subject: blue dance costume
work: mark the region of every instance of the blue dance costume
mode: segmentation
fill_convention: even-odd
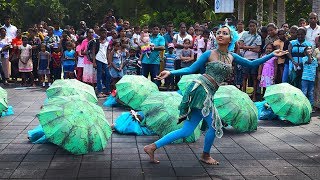
[[[202,67],[206,67],[205,76],[201,76],[192,83],[191,83],[183,97],[182,101],[179,107],[180,113],[180,119],[188,118],[181,129],[172,132],[155,142],[156,148],[162,147],[176,140],[190,135],[194,130],[202,119],[204,119],[209,128],[205,136],[204,149],[204,153],[210,153],[210,150],[216,136],[221,137],[223,133],[222,130],[221,121],[217,112],[213,104],[213,96],[219,86],[229,79],[232,74],[232,65],[219,61],[207,62],[211,54],[211,51],[206,51],[191,66],[182,69],[170,71],[172,76],[192,74],[198,71]],[[231,53],[234,62],[238,64],[252,68],[262,64],[274,56],[273,53],[253,61],[250,61],[234,53]],[[210,79],[215,81],[215,86],[210,80]]]

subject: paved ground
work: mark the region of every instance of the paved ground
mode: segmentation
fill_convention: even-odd
[[[213,149],[213,156],[220,161],[220,166],[210,166],[203,164],[198,161],[199,154],[202,152],[203,136],[198,142],[191,144],[170,145],[157,151],[157,157],[163,161],[158,165],[150,164],[147,157],[143,151],[143,146],[156,140],[156,136],[141,137],[113,134],[108,146],[104,151],[81,156],[74,156],[52,144],[34,145],[29,143],[27,139],[27,131],[39,124],[36,116],[45,98],[44,90],[39,89],[27,90],[20,90],[8,89],[9,99],[9,104],[14,107],[15,115],[0,119],[0,179],[15,178],[34,179],[38,178],[53,179],[131,179],[159,179],[163,180],[186,179],[285,179],[295,180],[312,179],[320,179],[320,121],[315,115],[310,124],[301,126],[290,126],[280,122],[260,121],[258,130],[250,134],[236,134],[226,131],[224,137],[215,141]],[[124,109],[105,109],[106,118],[112,122]]]

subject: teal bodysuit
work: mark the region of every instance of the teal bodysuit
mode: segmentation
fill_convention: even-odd
[[[204,76],[200,76],[199,78],[189,85],[184,95],[181,103],[179,107],[180,115],[179,122],[183,121],[188,116],[192,109],[200,109],[204,117],[208,116],[211,111],[213,120],[219,118],[214,107],[213,102],[213,96],[216,91],[218,87],[214,85]],[[230,64],[226,64],[220,61],[215,61],[207,62],[211,54],[211,51],[207,51],[189,67],[177,70],[171,71],[171,75],[183,75],[195,73],[197,71],[203,66],[206,66],[205,74],[209,75],[216,82],[218,86],[222,85],[230,79],[233,74],[232,65]],[[234,59],[234,62],[241,65],[249,67],[253,67],[258,66],[263,63],[275,55],[272,53],[262,58],[250,61],[234,53],[231,53]],[[215,123],[220,123],[216,121]]]

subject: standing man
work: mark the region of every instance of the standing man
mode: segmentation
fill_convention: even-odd
[[[63,31],[60,27],[59,23],[57,22],[55,22],[53,26],[54,27],[53,34],[59,37],[60,39],[62,37],[62,33]]]
[[[155,24],[150,26],[152,29],[152,33],[150,37],[151,42],[152,46],[151,49],[152,51],[149,56],[147,56],[144,54],[143,53],[142,62],[142,73],[147,79],[150,73],[151,79],[151,81],[155,82],[159,87],[160,83],[160,82],[154,79],[159,73],[160,69],[160,51],[164,50],[165,48],[165,40],[162,35],[161,37],[160,33],[159,25]]]
[[[92,52],[93,56],[95,56],[95,58],[93,58],[93,66],[97,68],[97,93],[98,93],[97,97],[100,98],[105,97],[110,94],[111,90],[110,84],[111,82],[111,76],[109,72],[108,66],[107,53],[108,47],[108,43],[106,39],[107,35],[107,30],[104,28],[100,28],[99,31],[100,38],[99,41],[99,50],[95,50],[96,46],[94,48],[94,52]],[[104,93],[102,90],[102,84],[104,84],[105,88],[106,88]],[[105,79],[105,82],[103,82],[103,79]],[[104,78],[101,76],[105,76]],[[97,53],[95,52],[98,51]]]
[[[317,23],[318,21],[318,17],[317,13],[313,12],[312,11],[309,15],[309,25],[305,27],[307,31],[306,36],[306,40],[310,42],[311,42],[313,48],[315,48],[316,44],[315,42],[315,38],[320,35],[320,27]]]
[[[187,33],[186,25],[183,21],[181,24],[180,22],[179,33],[175,34],[173,38],[173,42],[175,46],[176,50],[176,54],[179,58],[180,57],[183,47],[184,49],[183,43],[185,39],[189,39],[191,43],[193,40],[192,36]],[[191,46],[190,48],[192,48]]]
[[[173,38],[176,33],[175,31],[174,33],[174,26],[173,22],[169,21],[167,24],[167,31],[164,35],[163,37],[165,38],[165,45],[167,51],[168,49],[168,44],[173,42]]]
[[[127,31],[131,31],[130,26],[130,22],[128,20],[124,20],[123,25],[124,30],[127,32]]]
[[[9,40],[11,43],[12,39],[14,39],[16,36],[17,30],[16,26],[15,26],[11,24],[11,20],[9,15],[8,15],[4,17],[4,23],[5,23],[2,27],[6,29],[6,36]]]
[[[260,47],[262,42],[261,41],[261,37],[257,32],[257,21],[253,20],[249,20],[249,31],[244,32],[242,36],[239,41],[239,45],[240,51],[241,56],[250,60],[254,60],[258,58],[259,57]],[[248,78],[251,77],[251,78],[253,82],[253,89],[254,87],[252,98],[253,101],[256,101],[256,96],[257,80],[258,68],[251,68],[243,67],[243,78],[242,89],[245,93],[246,91]]]
[[[175,34],[172,41],[174,44],[176,49],[176,53],[177,57],[180,57],[182,53],[182,49],[184,48],[183,43],[185,39],[189,39],[191,43],[193,40],[192,36],[187,33],[186,24],[183,22],[181,22],[179,28],[179,33]],[[177,59],[175,62],[175,69],[180,69],[181,67],[181,59]],[[180,76],[176,76],[176,82],[179,82],[180,78]],[[192,48],[192,44],[191,47],[189,48]]]
[[[244,28],[244,22],[241,20],[240,19],[237,23],[237,32],[239,36],[240,39],[245,31]]]
[[[285,36],[287,39],[290,38],[289,28],[289,24],[288,23],[284,23],[284,25],[283,23],[281,27],[285,32]]]

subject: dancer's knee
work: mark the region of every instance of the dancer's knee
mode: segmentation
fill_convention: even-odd
[[[191,135],[193,134],[194,130],[187,130],[186,132],[185,130],[184,137],[192,136]]]
[[[181,133],[183,136],[184,137],[186,137],[192,135],[192,134],[194,131],[196,126],[192,126],[184,125],[182,129],[180,129]]]

